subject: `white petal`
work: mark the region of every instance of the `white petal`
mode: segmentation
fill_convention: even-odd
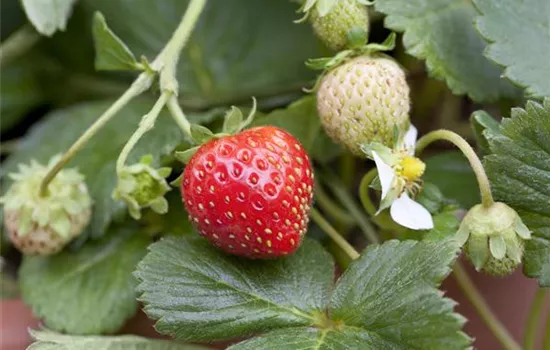
[[[384,199],[389,191],[393,182],[395,177],[395,173],[392,167],[385,163],[384,162],[377,153],[373,151],[372,153],[374,161],[375,161],[378,172],[378,176],[381,184],[382,192],[382,199]]]
[[[421,205],[413,200],[405,193],[391,204],[390,212],[392,219],[397,223],[405,227],[416,230],[432,229],[434,225],[431,214]]]
[[[414,153],[416,142],[418,132],[416,128],[411,124],[408,130],[404,136],[403,142],[403,146],[407,151],[410,155],[414,155]]]

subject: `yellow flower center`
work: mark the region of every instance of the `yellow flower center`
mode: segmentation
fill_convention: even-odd
[[[401,160],[398,173],[401,176],[407,179],[408,181],[413,182],[420,178],[423,174],[425,170],[425,163],[418,158],[410,156],[406,156]]]

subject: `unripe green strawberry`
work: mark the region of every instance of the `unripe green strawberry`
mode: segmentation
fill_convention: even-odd
[[[348,33],[354,28],[360,28],[367,32],[369,28],[369,22],[367,8],[356,0],[341,0],[336,3],[326,15],[322,16],[319,12],[317,7],[312,8],[310,14],[310,20],[315,33],[328,47],[336,51],[343,49],[346,45],[348,41]]]
[[[19,173],[8,174],[15,181],[0,200],[4,207],[4,226],[14,246],[27,255],[49,255],[57,253],[69,242],[83,231],[90,221],[92,202],[82,175],[75,169],[65,169],[58,173],[48,186],[48,193],[44,196],[39,195],[41,182],[50,166],[57,162],[55,157],[48,166],[44,166],[32,160],[31,166],[19,165]]]
[[[391,148],[394,146],[396,134],[403,133],[408,129],[410,104],[409,89],[404,72],[396,62],[389,58],[382,56],[363,55],[355,58],[341,65],[330,71],[323,77],[317,92],[317,109],[324,129],[331,138],[344,145],[353,153],[359,156],[363,155],[359,145],[375,142],[379,142]]]
[[[502,202],[497,202],[488,207],[479,204],[471,208],[461,223],[457,236],[460,242],[464,242],[464,249],[467,256],[477,270],[496,276],[505,276],[513,272],[521,263],[524,250],[524,240],[530,239],[530,231],[523,223],[517,212]]]

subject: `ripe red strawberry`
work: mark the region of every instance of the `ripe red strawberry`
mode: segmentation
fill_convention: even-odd
[[[307,153],[294,137],[281,129],[270,126],[249,129],[234,135],[212,140],[201,146],[189,161],[184,171],[181,186],[182,197],[191,221],[200,233],[216,246],[230,254],[259,259],[274,258],[291,253],[298,248],[307,230],[308,218],[313,192],[313,173]]]

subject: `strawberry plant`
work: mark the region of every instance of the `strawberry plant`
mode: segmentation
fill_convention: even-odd
[[[447,0],[261,0],[133,0],[15,0],[1,2],[0,88],[2,169],[0,194],[2,303],[19,298],[36,320],[17,327],[29,337],[20,340],[2,324],[1,347],[40,349],[469,349],[550,349],[550,315],[547,292],[550,285],[550,40],[548,29],[550,6],[546,1],[478,0],[459,2]],[[499,305],[490,286],[513,282],[497,294],[533,289],[532,301],[510,297]],[[527,316],[520,332],[500,309],[524,304],[511,321]],[[25,313],[1,308],[2,320],[15,320]]]

